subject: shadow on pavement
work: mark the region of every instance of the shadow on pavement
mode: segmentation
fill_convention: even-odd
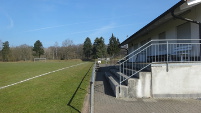
[[[115,95],[113,93],[109,83],[106,78],[104,74],[106,74],[104,73],[109,71],[109,67],[100,67],[97,72],[96,74],[96,78],[95,81],[97,82],[101,82],[104,84],[96,84],[95,87],[95,91],[97,91],[105,94],[111,96],[115,97]],[[101,87],[103,85],[104,87],[104,89],[98,88]]]

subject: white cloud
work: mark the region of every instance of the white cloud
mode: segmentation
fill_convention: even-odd
[[[116,27],[114,23],[110,23],[112,24],[106,25],[98,29],[93,30],[96,31],[92,33],[88,36],[90,37],[93,37],[102,36],[102,34],[104,34],[108,32],[112,29]]]
[[[10,29],[14,27],[14,22],[12,18],[8,13],[1,9],[0,8],[0,13],[1,13],[4,19],[4,21],[2,20],[0,21],[3,21],[5,26],[5,28]]]
[[[24,32],[28,32],[37,31],[48,29],[61,27],[66,26],[68,25],[59,25],[57,26],[52,26],[39,28],[26,31]]]
[[[8,27],[9,29],[14,27],[14,23],[13,19],[9,16],[8,15],[9,22],[10,22],[8,26],[7,25],[7,29]]]
[[[100,28],[88,30],[86,30],[74,32],[68,33],[71,34],[77,34],[89,32],[93,32],[89,34],[89,37],[93,37],[96,36],[94,37],[100,36],[100,35],[110,31],[111,29],[123,27],[129,26],[133,26],[136,24],[130,24],[118,25],[118,26],[113,23],[112,24],[106,25]]]
[[[43,27],[29,30],[23,32],[30,32],[43,30],[56,28],[63,27],[71,25],[79,24],[86,23],[88,22],[82,22],[78,23],[66,24],[54,26]]]

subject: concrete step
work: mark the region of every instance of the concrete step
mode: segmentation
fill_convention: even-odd
[[[125,62],[127,63],[123,63],[125,64],[120,67],[124,68],[122,67],[129,69],[135,70],[139,70],[143,68],[144,67],[150,63],[137,63]],[[151,66],[146,67],[148,68],[143,69],[144,72],[151,72]]]
[[[110,72],[117,78],[122,81],[123,80],[130,78],[126,75],[120,72],[116,69],[110,69]],[[125,83],[127,86],[128,83],[127,79],[125,82],[122,83]]]
[[[150,97],[151,91],[150,93],[151,89],[150,91],[151,85],[151,72],[140,72],[134,76],[130,78],[126,75],[121,73],[116,69],[110,69],[110,71],[113,77],[114,75],[115,77],[117,82],[119,83],[119,79],[121,78],[121,80],[125,80],[126,81],[122,83],[126,85],[127,87],[128,85],[128,93],[127,98],[135,98]],[[132,71],[131,69],[127,69],[127,71]]]
[[[105,76],[109,82],[114,94],[115,94],[116,98],[127,98],[128,96],[128,86],[122,85],[120,86],[117,78],[113,76],[110,72],[105,72]],[[120,89],[122,90],[119,90]]]
[[[138,78],[139,79],[139,73],[136,73],[137,71],[129,68],[124,68],[124,70],[121,73],[125,73],[126,75],[133,75],[131,78]],[[135,75],[133,75],[134,73]],[[136,73],[136,74],[135,73]]]

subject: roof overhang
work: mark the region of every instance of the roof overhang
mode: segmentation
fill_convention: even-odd
[[[186,0],[188,5],[190,6],[191,5],[195,5],[200,3],[201,1],[201,0]]]
[[[120,44],[122,46],[127,44],[132,40],[137,38],[146,34],[150,31],[154,29],[168,21],[168,20],[173,19],[173,17],[171,13],[174,11],[175,14],[178,15],[179,15],[186,12],[193,6],[199,4],[196,2],[195,4],[189,3],[190,4],[192,5],[188,5],[188,3],[187,4],[186,0],[182,0],[176,4],[168,10],[159,16],[148,24],[142,28],[134,34],[128,38]],[[188,1],[190,2],[191,1],[187,0]],[[201,0],[197,0],[200,1],[201,1]],[[193,1],[195,0],[191,0]]]

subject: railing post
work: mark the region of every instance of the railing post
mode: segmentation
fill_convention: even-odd
[[[199,40],[200,38],[199,44],[200,42],[201,43],[201,29],[201,23],[199,23]],[[201,58],[201,44],[200,45],[200,48],[199,46],[200,51],[199,55]],[[200,57],[198,61],[201,61],[201,59]]]
[[[120,92],[121,88],[120,90],[121,86],[121,76],[119,74],[119,94],[120,96]],[[122,73],[121,68],[122,63],[120,63],[120,68],[119,66],[120,70],[120,73]]]
[[[166,45],[167,49],[166,48],[167,52],[167,54],[166,58],[167,56],[166,67],[166,71],[168,72],[169,71],[168,67],[169,55],[168,49],[169,50],[168,46],[169,48],[168,44],[169,44],[167,40],[167,47]]]

